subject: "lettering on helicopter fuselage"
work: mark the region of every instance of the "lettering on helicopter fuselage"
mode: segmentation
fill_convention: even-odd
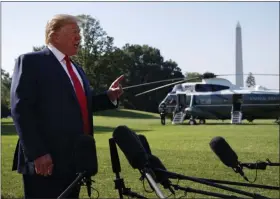
[[[256,101],[279,101],[280,100],[280,96],[251,96],[250,95],[249,100]]]

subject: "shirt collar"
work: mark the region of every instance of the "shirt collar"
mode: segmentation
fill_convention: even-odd
[[[49,45],[47,46],[52,52],[59,61],[62,62],[64,60],[65,54],[64,54],[61,52],[51,44],[47,44]]]

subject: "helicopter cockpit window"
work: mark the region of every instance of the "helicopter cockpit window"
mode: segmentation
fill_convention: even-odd
[[[212,92],[219,91],[227,89],[230,89],[228,88],[230,87],[221,85],[209,84],[196,84],[195,88],[196,92]]]
[[[190,92],[194,92],[195,88],[195,86],[193,85],[185,85],[184,87],[184,91]]]
[[[177,101],[176,103],[177,99],[176,95],[169,95],[165,100],[166,105],[176,105]]]

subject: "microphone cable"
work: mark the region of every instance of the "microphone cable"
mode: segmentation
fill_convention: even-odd
[[[91,190],[94,190],[92,191],[97,193],[97,197],[96,198],[92,197],[88,197],[91,199],[98,199],[100,195],[99,191],[95,188],[91,187]],[[87,188],[86,180],[85,178],[81,184],[81,186],[85,186],[83,187]],[[90,179],[92,184],[94,181],[95,183],[95,181]]]
[[[154,190],[149,191],[149,190],[146,189],[145,182],[146,179],[142,177],[139,179],[141,180],[143,185],[143,189],[144,189],[146,193],[153,193],[154,191]],[[173,194],[175,199],[176,198],[175,194],[171,193],[170,195],[165,198],[170,198]],[[157,193],[155,192],[155,194],[159,197]],[[179,178],[178,181],[179,183]],[[149,182],[148,183],[149,185]]]
[[[255,164],[256,166],[256,167],[255,171],[256,169],[255,178],[253,181],[250,181],[248,178],[247,181],[252,184],[257,180],[257,178],[258,170],[257,165],[263,161],[257,160]],[[241,166],[241,168],[242,170],[244,166]]]
[[[187,196],[188,193],[185,191],[184,190],[184,195],[181,196],[177,199],[180,199],[184,197],[188,197]]]
[[[257,170],[256,168],[255,179],[253,181],[249,181],[249,183],[253,184],[257,179],[258,168]],[[258,162],[262,162],[259,160],[257,162],[256,160],[256,164],[257,166]]]
[[[250,181],[244,173],[243,175],[241,174],[244,179],[248,182],[252,184],[255,182],[256,182],[257,178],[258,170],[257,165],[263,161],[257,160],[255,164],[256,166],[256,168],[255,171],[256,169],[255,178],[253,181]],[[233,168],[232,166],[232,169],[235,173],[239,173],[239,170],[243,171],[244,166],[242,166],[241,162],[238,162],[238,164],[237,168]]]
[[[145,178],[142,178],[143,189],[144,189],[146,193],[153,193],[155,191],[153,190],[150,191],[146,189],[145,182]]]

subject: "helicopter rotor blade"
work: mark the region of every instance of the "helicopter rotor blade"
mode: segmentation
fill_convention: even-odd
[[[185,81],[195,80],[199,78],[200,77],[194,77],[196,78],[185,79],[181,81],[179,81],[162,86],[158,87],[157,87],[153,89],[151,89],[141,93],[135,95],[136,97],[150,92],[160,89],[170,86],[177,84],[187,82]]]
[[[124,90],[137,87],[148,85],[164,82],[179,80],[183,80],[186,79],[186,81],[189,81],[185,78],[173,78],[173,79],[162,80],[151,82],[140,84],[124,87],[122,89]],[[250,75],[248,74],[219,74],[215,75],[216,77],[221,76],[227,76],[242,75]],[[252,74],[254,75],[258,75],[262,76],[260,75],[269,76],[279,76],[279,74]],[[192,79],[203,78],[203,76],[199,76]]]
[[[170,79],[157,81],[151,82],[140,84],[129,86],[121,88],[123,89],[123,90],[137,87],[142,86],[154,84],[164,82],[170,81],[181,80],[186,79],[184,78],[173,78],[175,79]]]
[[[279,76],[279,74],[254,74],[252,73],[251,75],[256,76]],[[249,75],[251,74],[219,74],[215,76],[228,76],[243,75]]]
[[[150,92],[160,89],[170,86],[181,83],[185,82],[188,80],[184,80],[180,81],[172,83],[162,86],[152,89],[146,91],[135,95],[136,97]]]
[[[152,82],[146,83],[125,87],[122,89],[127,89],[141,86],[153,84],[163,82],[176,80],[183,79],[183,80],[176,82],[165,85],[151,89],[141,93],[135,95],[136,97],[153,91],[160,89],[177,84],[193,80],[202,79],[204,79],[203,75],[201,75],[196,77],[190,78],[176,78],[167,80],[163,80]],[[207,77],[210,78],[214,78],[220,76],[227,76],[244,75],[251,75],[249,74],[217,74],[215,75],[214,73],[214,77]],[[279,74],[253,74],[252,72],[252,75],[269,76],[279,76]]]

